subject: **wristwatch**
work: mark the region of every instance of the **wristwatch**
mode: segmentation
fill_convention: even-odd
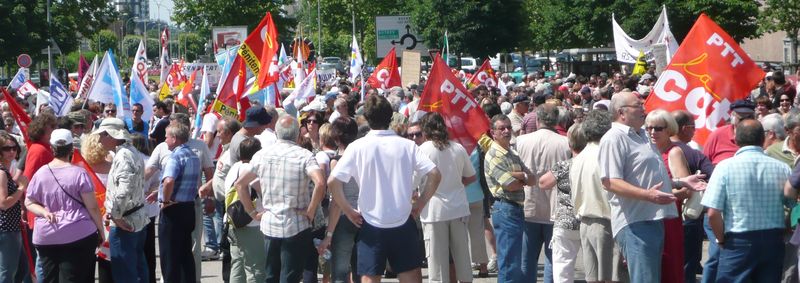
[[[333,232],[331,231],[326,231],[325,234],[326,237],[331,237],[333,236]]]

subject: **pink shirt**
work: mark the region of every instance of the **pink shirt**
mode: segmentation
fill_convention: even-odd
[[[40,204],[56,216],[56,223],[49,223],[45,218],[36,216],[33,237],[33,243],[37,245],[54,245],[71,243],[84,238],[98,231],[87,209],[74,199],[82,201],[81,193],[94,193],[94,189],[87,173],[83,168],[71,165],[50,170],[45,164],[33,176],[28,186],[27,198]]]
[[[735,138],[733,129],[733,125],[726,125],[718,128],[710,134],[703,148],[703,152],[711,161],[714,165],[718,164],[722,161],[731,157],[735,154],[739,147],[735,142]]]

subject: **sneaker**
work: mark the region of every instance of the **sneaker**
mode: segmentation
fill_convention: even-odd
[[[474,263],[472,263],[471,266],[472,270],[479,270],[480,268],[480,264]]]
[[[497,263],[496,256],[493,256],[489,261],[487,265],[487,268],[488,272],[496,273],[498,271],[497,267]]]
[[[218,251],[210,250],[212,249],[205,248],[201,253],[201,257],[202,261],[210,261],[219,260],[220,256]]]

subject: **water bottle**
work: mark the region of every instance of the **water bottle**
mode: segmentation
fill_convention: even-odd
[[[330,250],[328,249],[326,249],[323,254],[322,256],[325,261],[326,261],[330,260],[332,255]],[[313,240],[315,247],[319,247],[320,243],[321,245],[322,240],[315,238]]]

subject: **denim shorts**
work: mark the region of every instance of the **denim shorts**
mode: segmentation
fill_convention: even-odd
[[[357,249],[357,271],[359,275],[363,275],[374,276],[383,274],[387,260],[395,273],[400,273],[412,270],[421,267],[422,259],[422,255],[420,251],[419,235],[419,231],[414,220],[409,217],[407,221],[402,225],[394,228],[379,228],[371,225],[364,221],[358,236]]]

